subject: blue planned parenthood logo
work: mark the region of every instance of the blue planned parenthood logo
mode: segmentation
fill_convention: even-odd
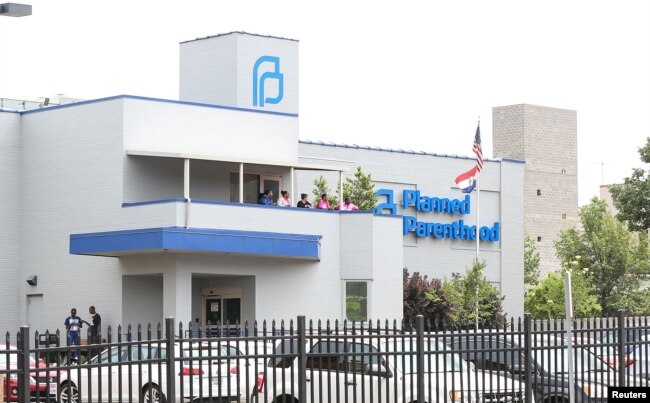
[[[397,215],[397,207],[394,201],[394,194],[392,189],[380,189],[375,193],[375,197],[379,198],[386,195],[386,202],[377,205],[375,209],[375,213],[382,214],[383,210],[388,210],[390,215]]]
[[[265,103],[274,104],[280,103],[283,98],[283,84],[284,82],[282,73],[280,73],[280,57],[265,55],[258,58],[253,67],[253,105],[255,106],[264,107]],[[275,80],[277,83],[277,95],[274,97],[267,97],[265,93],[267,87],[270,83],[269,80]],[[263,72],[260,74],[260,69]]]
[[[464,219],[454,220],[445,219],[441,222],[421,221],[415,216],[403,214],[403,235],[406,236],[413,232],[417,237],[430,237],[436,239],[476,240],[476,225],[467,224]],[[470,215],[471,210],[471,200],[470,195],[465,195],[463,199],[454,199],[443,197],[430,196],[422,195],[419,190],[403,190],[401,206],[403,210],[414,209],[418,212],[427,213],[441,214],[453,217]],[[397,205],[394,199],[394,193],[392,189],[379,189],[374,195],[379,199],[385,196],[385,202],[378,204],[375,210],[375,214],[384,214],[397,215]],[[500,222],[495,222],[490,226],[484,225],[479,228],[478,235],[481,241],[498,242],[500,238]],[[427,217],[423,213],[420,217]]]

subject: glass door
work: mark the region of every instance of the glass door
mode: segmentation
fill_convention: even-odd
[[[241,297],[230,295],[211,295],[204,298],[204,322],[206,326],[206,331],[209,336],[215,336],[219,337],[227,335],[237,335],[238,327],[241,326]]]
[[[280,191],[285,189],[281,189],[281,176],[269,176],[263,175],[265,176],[261,176],[260,187],[260,193],[261,193],[268,189],[273,192],[273,203],[276,204],[278,199],[280,195]]]

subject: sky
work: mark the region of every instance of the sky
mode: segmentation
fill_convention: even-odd
[[[33,100],[63,94],[70,97],[88,99],[124,94],[178,100],[179,42],[236,30],[300,40],[300,139],[304,139],[471,156],[473,136],[480,116],[484,155],[492,158],[492,107],[523,103],[576,110],[578,119],[579,205],[598,195],[600,184],[620,183],[636,167],[643,167],[636,150],[650,137],[650,4],[647,0],[449,1],[320,1],[114,0],[110,1],[74,0],[13,0],[33,5],[33,16],[18,18],[0,17],[0,97]]]

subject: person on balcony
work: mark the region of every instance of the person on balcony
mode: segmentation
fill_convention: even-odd
[[[360,209],[356,206],[356,205],[352,203],[349,197],[345,197],[344,202],[340,204],[335,207],[335,210],[348,211],[356,211]]]
[[[321,195],[321,199],[318,202],[316,208],[319,209],[331,210],[332,209],[328,200],[326,192]]]
[[[259,200],[259,204],[262,205],[273,205],[273,193],[270,189],[266,189],[261,195]]]
[[[304,193],[302,193],[301,195],[301,199],[302,200],[298,201],[297,206],[299,208],[312,208],[312,204],[308,201],[308,194]]]
[[[285,190],[281,190],[281,196],[278,200],[277,205],[283,207],[291,207],[291,201],[289,196],[289,192]]]

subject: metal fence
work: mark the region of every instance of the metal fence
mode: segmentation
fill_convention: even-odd
[[[527,317],[508,323],[504,328],[461,331],[444,329],[419,317],[414,323],[382,322],[308,322],[301,316],[295,321],[185,328],[168,317],[164,326],[137,328],[136,332],[107,329],[103,343],[95,345],[67,346],[64,333],[33,334],[36,347],[30,349],[30,330],[23,326],[13,339],[8,332],[4,343],[0,343],[0,374],[5,401],[87,402],[344,402],[568,402],[572,394],[578,402],[606,401],[610,387],[636,386],[646,388],[650,370],[648,341],[650,330],[646,319],[627,317],[621,312],[616,318],[575,321],[569,350],[563,321],[536,322]]]

